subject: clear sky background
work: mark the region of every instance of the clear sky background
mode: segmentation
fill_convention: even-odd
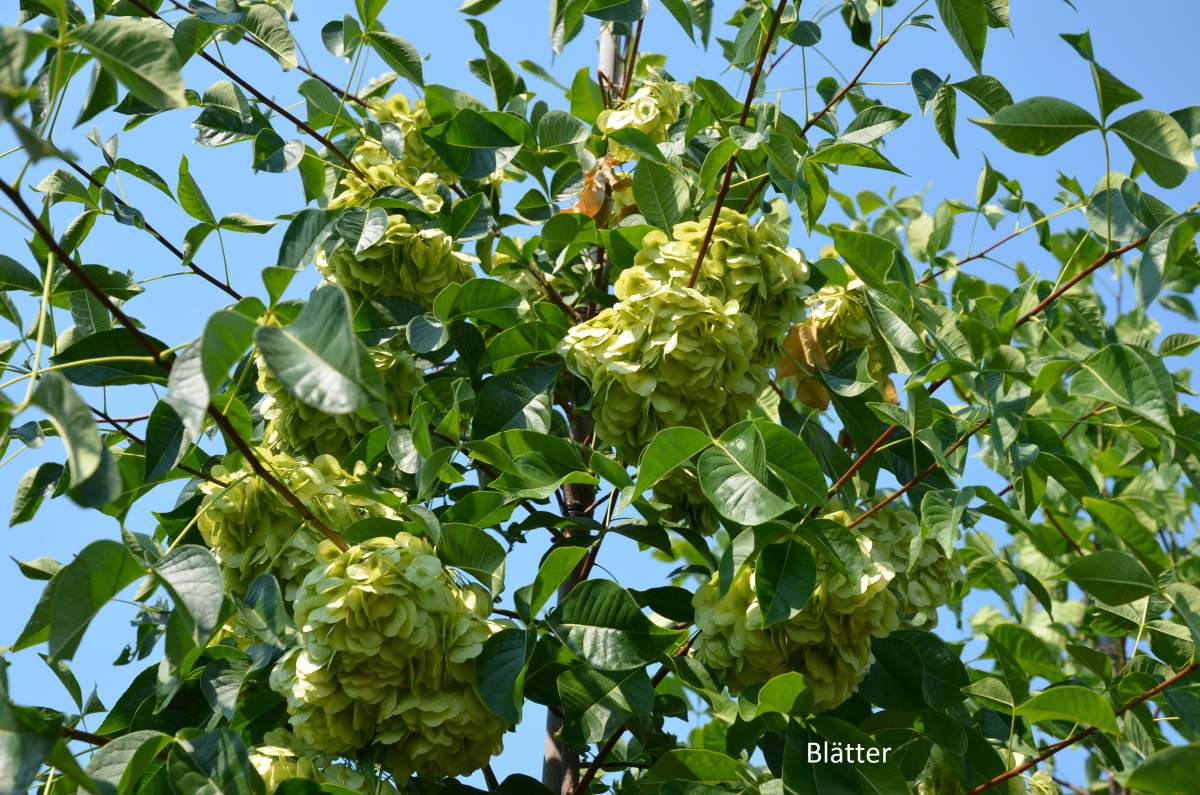
[[[1088,68],[1058,34],[1092,30],[1098,61],[1145,95],[1145,101],[1117,113],[1148,106],[1168,112],[1200,102],[1195,87],[1195,7],[1189,0],[1155,0],[1134,4],[1110,0],[1076,0],[1077,11],[1059,0],[1015,0],[1012,10],[1013,32],[990,30],[983,71],[1002,80],[1017,100],[1049,92],[1093,110],[1095,102]],[[1074,176],[1089,190],[1104,174],[1104,158],[1099,135],[1085,134],[1044,160],[1009,152],[965,118],[984,114],[960,93],[957,160],[937,138],[930,118],[920,116],[909,86],[868,86],[868,94],[914,117],[887,138],[886,155],[911,177],[844,167],[833,186],[846,194],[897,184],[897,196],[925,192],[930,212],[944,196],[973,200],[985,149],[994,167],[1024,184],[1026,195],[1048,212],[1054,208],[1056,168]],[[85,136],[94,124],[104,138],[120,132],[120,153],[156,169],[174,188],[181,152],[217,214],[235,211],[266,219],[302,207],[299,174],[253,174],[249,143],[213,150],[192,143],[194,110],[171,112],[121,134],[125,118],[106,112],[79,129],[68,129],[88,82],[85,73],[76,79],[54,140],[91,169],[103,161]],[[102,218],[82,249],[82,260],[134,271],[138,279],[158,278],[126,308],[169,345],[181,345],[199,334],[208,315],[225,304],[224,294],[192,275],[179,275],[179,263],[147,234]],[[425,82],[445,84],[487,98],[491,92],[468,72],[466,60],[480,56],[471,31],[450,0],[393,0],[381,17],[387,28],[408,38],[426,57]],[[515,66],[520,59],[534,59],[566,84],[581,66],[595,67],[597,23],[593,20],[559,58],[550,51],[546,0],[506,0],[485,17],[493,49]],[[120,537],[114,521],[60,499],[45,503],[33,522],[3,531],[2,552],[19,560],[47,555],[64,562],[92,539]],[[112,667],[111,662],[132,638],[133,606],[111,603],[91,625],[72,666],[86,692],[95,684],[104,703],[111,705],[143,666]],[[944,32],[908,28],[884,48],[865,76],[866,81],[905,81],[922,66],[957,80],[969,77],[972,69]],[[668,54],[668,69],[682,81],[698,75],[719,79],[737,96],[744,94],[740,74],[722,72],[724,63],[716,43],[706,52],[694,47],[658,2],[652,2],[642,39],[642,51]],[[338,83],[346,81],[350,65],[328,54],[320,43],[319,29],[327,21],[352,12],[353,3],[297,0],[293,32],[315,70]],[[274,263],[283,225],[267,236],[225,234],[232,284],[242,293],[262,295],[260,268]],[[10,687],[17,700],[72,711],[69,698],[33,649],[12,656]],[[835,15],[823,22],[824,39],[806,60],[811,85],[823,76],[853,75],[866,58]],[[244,45],[221,48],[225,59],[260,89],[290,106],[304,74],[282,73],[267,54]],[[10,562],[0,578],[0,646],[14,642],[44,585],[24,579]],[[598,577],[611,570],[629,588],[660,584],[666,568],[622,539],[609,539],[600,556]],[[180,242],[192,220],[153,188],[123,175],[124,197],[172,241]],[[505,754],[493,764],[499,775],[540,772],[542,708],[530,705],[525,726],[507,739]],[[970,271],[991,280],[1006,279],[1017,260],[1052,279],[1058,264],[1027,235],[997,251],[998,262],[976,261]],[[0,471],[0,515],[6,516],[19,476],[42,461],[63,459],[60,442],[51,439],[40,449],[21,452],[14,442]],[[784,109],[799,119],[804,110],[801,59],[797,50],[769,76],[768,93],[780,91]],[[536,534],[510,558],[507,593],[530,581],[548,539]],[[170,508],[179,488],[168,486],[142,500],[127,522],[130,530],[152,533],[155,525],[149,511]],[[2,252],[32,266],[23,243],[28,233],[8,217],[0,217]],[[1179,189],[1149,189],[1179,209],[1200,198],[1200,181],[1194,173]],[[188,86],[200,92],[221,77],[211,66],[195,58],[184,70]],[[139,402],[116,393],[108,406],[114,415],[148,412],[155,398],[147,392]],[[196,261],[212,273],[222,273],[222,259],[215,235],[204,246]],[[979,223],[973,251],[1011,232],[1015,220],[1007,217],[995,231]],[[553,106],[563,107],[561,91],[527,74],[527,85]],[[713,37],[732,38],[732,30],[719,24],[738,4],[718,0]],[[20,152],[0,158],[0,174],[12,181],[24,163]],[[1003,484],[976,462],[969,467],[965,483]],[[47,159],[28,170],[23,183],[33,185],[59,164]],[[1155,310],[1166,331],[1197,331],[1179,317]],[[801,227],[792,240],[813,259],[826,240],[804,238]],[[967,254],[970,224],[967,216],[957,225],[955,251]],[[53,220],[60,233],[79,207],[70,204],[55,209]],[[311,267],[289,293],[301,298],[317,281]],[[1127,151],[1115,145],[1113,169],[1127,173],[1132,165]],[[1106,268],[1097,275],[1098,290],[1115,292],[1119,286]],[[886,14],[892,25],[917,3],[903,0]],[[966,634],[947,619],[937,631],[951,641]],[[807,0],[800,15],[810,19],[831,5]],[[1054,230],[1083,224],[1077,212],[1054,222]],[[387,68],[372,56],[365,71],[369,77]],[[37,314],[32,302],[19,303],[26,323]],[[16,145],[7,130],[2,130],[0,152]],[[17,3],[8,0],[4,21],[14,20]],[[275,125],[286,138],[296,137],[284,121]],[[511,186],[510,201],[524,192],[525,186]],[[824,220],[838,217],[832,202]],[[37,418],[31,411],[14,424]],[[71,321],[60,312],[61,329]],[[932,1],[921,12],[935,13]]]

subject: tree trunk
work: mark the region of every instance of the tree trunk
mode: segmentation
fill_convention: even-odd
[[[552,712],[547,712],[542,781],[550,791],[559,795],[573,795],[580,779],[580,757],[579,750],[561,741],[557,736],[562,721]],[[599,42],[598,73],[603,76],[601,83],[602,90],[619,87],[623,78],[624,49],[628,37],[619,34],[612,23],[602,25]],[[568,484],[563,487],[565,516],[589,517],[596,490],[592,486],[580,484]],[[571,439],[584,444],[593,434],[593,422],[589,414],[570,415]],[[583,577],[583,562],[558,589],[557,598],[560,603]],[[573,528],[567,528],[565,532],[569,536],[578,532]]]

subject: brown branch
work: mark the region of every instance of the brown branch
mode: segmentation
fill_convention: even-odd
[[[627,99],[632,79],[645,18],[643,17],[638,20],[628,56],[625,66],[625,72],[620,92],[620,100],[626,100]]]
[[[851,522],[848,527],[853,528],[901,496],[926,477],[934,472],[940,465],[935,461],[923,469],[898,489],[870,508]],[[988,417],[978,423],[960,437],[946,450],[944,455],[948,456],[965,444],[979,431],[991,422],[992,418]]]
[[[138,326],[91,278],[67,253],[15,189],[5,181],[0,180],[0,189],[13,203],[58,258],[84,286],[112,315],[154,359],[159,366],[169,372],[171,364],[164,359],[165,351],[152,339],[142,332]],[[349,548],[346,542],[309,508],[284,484],[265,468],[250,446],[240,435],[226,416],[211,403],[207,408],[207,413],[246,459],[255,472],[308,522],[341,550]]]
[[[84,731],[78,730],[68,726],[62,726],[62,736],[70,740],[76,740],[100,747],[106,745],[111,742],[113,738],[105,735],[99,735]]]
[[[822,109],[808,120],[801,129],[801,136],[805,135],[817,122],[831,111],[859,82],[867,69],[882,48],[891,40],[891,36],[887,36],[878,42],[856,74],[847,83]],[[752,190],[748,199],[743,205],[742,212],[747,212],[762,191],[770,182],[770,176],[764,173],[759,182]],[[796,45],[794,43],[780,55],[767,71],[768,75]]]
[[[230,286],[186,258],[183,252],[166,238],[152,225],[143,219],[142,228],[179,259],[189,269],[226,293],[235,300],[240,300],[243,296]],[[60,152],[59,157],[70,167],[99,189],[105,187],[93,174]],[[128,207],[127,203],[117,196],[112,194],[113,201],[124,207]]]
[[[600,749],[582,777],[578,785],[573,792],[574,795],[585,793],[592,782],[596,777],[607,758],[612,753],[629,723],[624,723],[614,732]],[[673,653],[672,657],[681,657],[686,655],[699,635],[698,631],[693,635],[678,649]],[[670,669],[669,663],[664,663],[652,679],[652,686],[656,688],[668,674]]]
[[[576,323],[581,322],[583,318],[578,311],[577,311],[567,303],[559,292],[544,276],[533,264],[526,261],[525,263],[526,267],[551,300],[568,314]]]
[[[711,213],[706,231],[699,248],[697,258],[687,284],[689,288],[694,287],[701,270],[723,206],[729,191],[737,161],[736,152],[729,157],[724,173],[721,186]],[[781,0],[775,12],[769,29],[760,49],[739,119],[739,126],[744,126],[749,116],[767,54],[772,44],[783,13],[788,4],[788,0]]]
[[[1005,772],[970,790],[966,795],[980,795],[989,789],[1021,774],[1062,750],[1094,735],[1099,731],[1096,727],[1091,727],[1063,740],[1048,746],[1039,754],[1021,765]],[[1118,717],[1157,695],[1180,680],[1200,669],[1200,663],[1193,662],[1174,675],[1117,709],[1114,714]]]
[[[1056,289],[1015,322],[1014,330],[1028,323],[1074,286],[1103,265],[1145,243],[1149,237],[1141,237],[1117,249],[1107,252],[1085,267],[1080,272]],[[834,496],[899,427],[895,425],[888,425],[871,445],[860,455],[834,484],[828,492],[828,497]],[[928,390],[931,394],[949,380],[948,376],[939,380],[930,385]]]
[[[1014,326],[1015,330],[1031,320],[1066,292],[1104,264],[1142,245],[1147,242],[1149,236],[1143,236],[1119,248],[1107,252],[1051,293],[1020,318]]]
[[[494,771],[489,763],[484,766],[483,771],[485,779],[489,792],[498,792],[500,789],[500,783]]]
[[[90,410],[101,420],[113,428],[132,443],[145,447],[145,441],[120,423],[130,418],[112,418],[102,410],[90,405]],[[175,468],[224,488],[228,487],[228,484],[212,475],[196,469],[182,463],[177,463]]]
[[[356,95],[339,86],[302,64],[297,64],[297,69],[303,73],[315,79],[331,90],[340,94],[346,99],[362,107],[366,107],[367,103]],[[274,50],[247,30],[244,38],[253,45],[273,55]],[[170,0],[171,4],[178,10],[193,14],[192,10],[178,0]]]
[[[288,110],[272,100],[224,64],[201,49],[197,54],[264,104],[292,123],[298,128],[319,142],[337,157],[357,176],[365,182],[370,183],[369,177],[343,152],[326,137],[315,130]],[[148,16],[169,25],[163,18],[140,0],[129,0],[129,2]]]

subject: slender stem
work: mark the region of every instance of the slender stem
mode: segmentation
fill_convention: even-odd
[[[701,270],[723,206],[729,191],[737,161],[736,152],[729,157],[724,173],[721,186],[711,213],[705,235],[698,250],[698,254],[687,284],[689,288],[694,287]],[[749,116],[766,57],[774,40],[783,13],[788,4],[788,0],[781,0],[775,11],[771,24],[759,52],[739,119],[739,126],[744,126]]]
[[[1008,235],[979,252],[966,257],[955,264],[953,268],[959,268],[968,263],[985,257],[997,248],[1028,231],[1046,223],[1063,214],[1082,207],[1082,203],[1076,203],[1062,208],[1048,215],[1043,216],[1030,224],[1018,228]],[[929,282],[946,272],[946,268],[940,271],[931,272],[920,279],[916,284],[920,286]]]
[[[800,134],[804,136],[822,118],[830,112],[859,82],[867,69],[883,47],[891,40],[893,33],[882,39],[877,43],[858,71],[831,99],[823,108],[805,122]],[[764,173],[741,210],[745,213],[753,204],[757,197],[770,181],[770,176]],[[724,194],[718,196],[718,211]],[[692,280],[693,284],[699,268],[698,265]],[[807,115],[807,90],[805,95],[806,111]],[[805,63],[805,82],[807,85],[806,67]],[[712,224],[710,224],[709,236],[711,236]],[[729,169],[727,169],[726,182],[729,176]],[[746,120],[744,112],[742,122]],[[752,81],[751,91],[755,86]],[[731,157],[731,164],[735,161]]]
[[[1019,328],[1032,320],[1065,293],[1093,272],[1108,262],[1144,244],[1148,238],[1141,237],[1120,248],[1107,252],[1051,293],[1020,318],[1014,325],[1014,329]],[[898,429],[898,425],[888,425],[869,447],[860,455],[834,484],[829,491],[828,496],[833,497],[867,461]],[[928,390],[931,394],[950,379],[944,378],[932,383]],[[820,511],[820,506],[814,510]]]
[[[127,426],[120,424],[130,418],[112,418],[102,410],[95,407],[89,406],[90,410],[100,419],[131,442],[145,448],[146,444],[143,439],[129,430]],[[229,484],[212,475],[179,462],[175,468],[194,476],[200,478],[223,488],[227,488]]]
[[[644,23],[645,17],[638,19],[625,67],[625,72],[620,92],[621,101],[627,99],[632,80],[634,70],[636,63],[637,55]]]
[[[291,122],[298,128],[318,141],[343,162],[357,176],[365,182],[370,183],[370,178],[343,152],[330,140],[264,94],[219,60],[214,58],[202,49],[197,54],[263,103]],[[129,0],[129,2],[148,16],[168,24],[163,18],[140,0]]]
[[[359,97],[345,89],[341,88],[306,66],[298,63],[297,69],[303,73],[323,84],[332,91],[342,94],[344,98],[366,108],[366,102]],[[276,55],[274,50],[243,27],[245,34],[244,38],[253,45],[271,54]],[[170,0],[171,4],[178,10],[191,14],[192,10],[178,0]]]
[[[629,724],[625,723],[620,726],[608,739],[598,752],[580,780],[579,784],[572,793],[576,795],[586,792],[591,783],[596,777],[607,758],[612,752]],[[652,680],[652,684],[655,688],[664,680],[670,670],[670,663],[664,663],[656,673]],[[698,632],[693,635],[678,649],[673,653],[672,657],[681,657],[687,654],[698,636]]]
[[[186,258],[183,252],[166,238],[153,226],[147,221],[143,221],[142,228],[153,237],[164,247],[173,254],[193,272],[223,291],[235,300],[239,300],[243,297],[234,289]],[[99,189],[105,186],[93,174],[68,157],[63,152],[58,152],[58,157],[71,168]],[[128,206],[126,202],[112,193],[114,202],[123,206]]]
[[[584,319],[577,310],[572,307],[567,303],[559,292],[532,263],[526,262],[526,267],[543,289],[551,300],[562,309],[576,322],[580,322]]]
[[[138,344],[149,353],[154,362],[167,371],[171,365],[164,359],[165,351],[139,328],[137,324],[123,311],[61,247],[58,242],[13,186],[0,179],[0,189],[35,228],[36,232],[87,290],[128,330]],[[347,543],[264,466],[248,443],[244,440],[226,416],[211,403],[206,411],[226,437],[242,454],[255,472],[308,522],[341,550],[348,549]]]
[[[1063,740],[1048,746],[1040,753],[1019,766],[1003,773],[970,790],[966,795],[980,795],[991,788],[1021,774],[1061,751],[1098,733],[1097,727],[1090,727]],[[1115,716],[1120,716],[1157,695],[1172,685],[1200,669],[1200,663],[1193,662],[1166,680],[1143,693],[1115,711]]]
[[[898,489],[870,508],[851,522],[847,527],[852,528],[868,518],[901,496],[926,477],[939,468],[939,464],[935,462],[930,464],[918,473]],[[946,457],[950,455],[991,422],[992,418],[988,417],[978,423],[956,440],[945,452]]]

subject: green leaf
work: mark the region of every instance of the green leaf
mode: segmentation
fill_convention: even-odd
[[[510,115],[494,113],[487,115],[471,108],[462,108],[448,121],[424,130],[421,135],[452,170],[468,179],[481,179],[508,165],[521,149],[521,141],[511,137],[509,120],[521,121]],[[504,127],[498,125],[502,121],[506,123]]]
[[[590,136],[591,131],[585,123],[569,113],[559,110],[551,110],[542,116],[538,123],[537,136],[539,145],[544,151],[561,147],[571,147],[586,142]]]
[[[806,677],[798,672],[790,671],[771,678],[758,692],[758,701],[755,713],[756,717],[772,712],[803,717],[810,714],[815,694]]]
[[[196,645],[204,645],[219,626],[221,610],[224,598],[223,581],[220,569],[211,552],[205,547],[188,544],[180,546],[169,552],[154,564],[154,570],[172,594],[178,607],[182,606],[190,617],[193,631],[193,640]]]
[[[1154,580],[1142,565],[1128,553],[1114,550],[1100,550],[1074,560],[1064,569],[1064,573],[1090,595],[1110,605],[1123,605],[1154,593],[1157,589]]]
[[[557,686],[567,718],[563,730],[564,737],[572,743],[585,744],[603,741],[617,731],[634,715],[649,715],[654,704],[654,688],[645,670],[640,668],[612,673],[593,670],[583,666],[576,666],[565,671],[558,677]]]
[[[367,405],[371,398],[383,400],[366,381],[362,369],[362,347],[353,332],[349,299],[340,287],[326,283],[312,292],[308,301],[295,320],[284,328],[262,327],[256,328],[255,339],[267,365],[288,394],[305,404],[329,414],[347,414]]]
[[[684,638],[684,633],[672,631],[655,625],[640,611],[634,598],[628,591],[610,580],[588,580],[576,586],[567,597],[548,617],[548,621],[561,640],[576,654],[595,668],[610,671],[619,671],[640,668],[656,660]]]
[[[83,483],[99,470],[108,452],[100,437],[90,410],[86,404],[63,377],[56,372],[42,374],[32,396],[32,403],[46,412],[51,423],[65,444],[70,472],[70,486],[75,487]]]
[[[483,439],[501,431],[513,428],[529,429],[541,433],[549,432],[553,400],[553,390],[559,371],[556,365],[504,372],[489,379],[480,390],[476,411],[472,424],[472,438]]]
[[[1076,685],[1064,685],[1051,688],[1034,695],[1016,708],[1016,714],[1034,723],[1049,720],[1062,720],[1070,723],[1095,727],[1115,735],[1119,732],[1112,706],[1100,694],[1088,688]]]
[[[13,499],[13,504],[9,522],[10,527],[29,521],[33,518],[44,499],[53,492],[64,471],[64,466],[55,462],[44,462],[23,474],[18,482]]]
[[[170,39],[163,32],[163,28],[148,21],[141,21],[123,17],[112,17],[72,29],[69,34],[70,38],[80,43],[118,80],[128,88],[134,97],[155,108],[185,107],[184,86],[178,54]]]
[[[520,722],[523,699],[523,682],[525,673],[527,636],[525,632],[519,629],[507,627],[489,637],[484,643],[476,664],[475,675],[480,697],[492,712],[513,726]]]
[[[987,11],[983,0],[937,0],[937,8],[947,32],[977,72],[981,69],[987,35],[988,21]]]
[[[935,94],[932,101],[932,111],[935,128],[939,136],[954,155],[958,157],[958,151],[955,140],[956,102],[956,94],[954,88],[944,84]]]
[[[441,526],[441,536],[437,548],[438,556],[445,564],[459,569],[480,581],[496,597],[503,591],[506,554],[504,547],[483,529],[470,525],[444,522]]]
[[[857,166],[889,171],[901,174],[905,174],[894,165],[884,156],[875,149],[861,144],[839,141],[815,151],[808,158],[809,162]]]
[[[862,145],[869,144],[901,126],[910,117],[908,113],[882,105],[875,105],[861,110],[841,134],[838,139],[844,142]]]
[[[1012,96],[999,80],[987,75],[976,75],[951,85],[955,88],[965,94],[981,106],[984,111],[990,114],[996,112],[1002,108],[1013,104]]]
[[[1154,795],[1188,795],[1196,790],[1196,771],[1200,769],[1200,742],[1164,748],[1155,752],[1147,758],[1131,773],[1125,783],[1128,788]]]
[[[220,793],[224,795],[250,795],[261,790],[261,781],[251,766],[246,748],[239,733],[227,728],[220,728],[179,741],[172,747],[167,763],[167,768],[172,790],[178,793]]]
[[[646,772],[641,781],[648,783],[683,781],[712,786],[723,784],[742,782],[745,774],[745,768],[743,763],[717,751],[698,749],[674,749],[663,754]]]
[[[49,617],[49,653],[53,659],[71,659],[90,622],[104,605],[145,572],[122,543],[109,540],[99,540],[89,544],[56,575]]]
[[[143,482],[152,483],[167,475],[183,458],[192,439],[178,415],[166,400],[159,400],[152,410],[146,427],[143,478]]]
[[[405,38],[379,30],[371,30],[364,35],[367,40],[388,66],[417,86],[424,87],[422,59],[418,51]]]
[[[158,363],[143,361],[123,361],[119,360],[76,365],[65,369],[61,372],[74,383],[85,386],[111,386],[129,384],[166,383],[168,373]],[[50,358],[55,365],[66,365],[87,360],[111,357],[148,357],[148,352],[131,332],[123,328],[115,328],[82,337]],[[167,349],[165,344],[150,337],[162,349]]]
[[[42,288],[41,280],[18,262],[10,257],[0,254],[0,290],[6,291],[16,289],[27,291],[33,293],[40,293]]]
[[[768,545],[761,551],[755,571],[755,581],[756,595],[762,609],[763,627],[769,627],[788,620],[806,604],[811,596],[816,582],[816,563],[807,546],[800,542],[791,539]]]
[[[551,549],[542,560],[533,583],[518,590],[514,596],[517,606],[527,620],[531,620],[537,616],[562,583],[568,578],[587,554],[587,548],[580,546],[559,546]]]
[[[1200,232],[1200,214],[1174,215],[1162,222],[1151,234],[1145,248],[1145,254],[1138,265],[1137,280],[1139,306],[1145,311],[1159,294],[1164,284],[1169,281],[1172,270]]]
[[[699,430],[685,426],[679,426],[659,430],[642,453],[638,468],[637,478],[632,492],[622,493],[619,509],[624,509],[635,499],[650,489],[660,480],[676,468],[707,448],[712,444],[711,438]]]
[[[646,220],[662,229],[669,230],[682,219],[689,202],[689,190],[687,182],[670,168],[650,160],[641,160],[634,172],[633,181],[633,196]]]
[[[777,517],[795,507],[784,486],[767,466],[765,443],[759,431],[752,425],[737,425],[728,431],[700,456],[698,470],[702,491],[721,515],[734,522],[751,526],[761,524]]]
[[[97,749],[88,761],[87,773],[98,781],[105,782],[115,787],[117,792],[124,793],[134,791],[136,783],[155,761],[157,756],[173,742],[172,737],[159,731],[146,729],[135,731],[116,737],[112,741]]]
[[[1172,418],[1177,412],[1173,387],[1170,386],[1170,377],[1160,360],[1128,345],[1114,344],[1106,346],[1083,361],[1078,372],[1072,377],[1069,390],[1071,395],[1089,397],[1122,407],[1166,430],[1173,429]]]
[[[191,175],[186,156],[182,156],[179,168],[179,182],[177,190],[180,206],[192,217],[199,221],[215,226],[217,220],[201,191],[199,186]]]
[[[254,143],[252,165],[253,170],[269,173],[284,173],[298,167],[305,154],[305,145],[299,140],[285,141],[280,135],[270,128],[266,128],[256,134]]]
[[[1086,110],[1068,101],[1048,96],[1038,96],[1004,107],[985,118],[971,120],[991,133],[1003,144],[1014,151],[1036,155],[1046,155],[1078,136],[1090,130],[1099,129],[1099,122]]]
[[[1197,164],[1188,135],[1174,118],[1160,111],[1145,108],[1111,124],[1110,129],[1118,135],[1126,145],[1136,161],[1153,181],[1163,187],[1172,188],[1182,183],[1188,173],[1196,169]]]
[[[251,5],[247,10],[245,19],[240,24],[255,36],[276,59],[282,69],[288,70],[297,67],[295,42],[288,28],[287,21],[278,9],[268,4]]]

